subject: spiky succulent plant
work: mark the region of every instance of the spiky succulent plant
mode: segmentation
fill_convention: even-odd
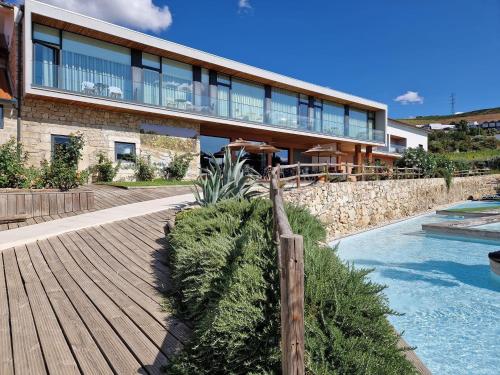
[[[203,170],[203,174],[194,182],[195,187],[194,193],[197,203],[203,206],[214,204],[224,199],[236,198],[247,199],[259,194],[254,188],[258,174],[251,168],[245,165],[245,161],[242,157],[245,151],[241,149],[235,159],[233,160],[230,149],[226,147],[224,154],[224,158],[222,168],[218,163],[215,157],[211,155],[208,168]]]

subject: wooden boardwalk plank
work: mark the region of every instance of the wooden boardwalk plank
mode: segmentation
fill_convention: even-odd
[[[116,265],[117,268],[111,267],[102,261],[98,254],[106,253],[106,249],[96,242],[82,231],[82,232],[67,234],[78,247],[83,255],[89,260],[96,269],[100,271],[101,275],[105,277],[139,306],[143,307],[150,314],[165,328],[176,337],[183,341],[187,339],[188,330],[186,326],[177,319],[161,309],[160,304],[163,298],[155,288],[148,288],[150,294],[145,293],[138,287],[129,282],[129,272],[122,276],[117,270],[121,265]],[[81,266],[84,260],[80,259],[77,263]],[[131,318],[134,319],[133,313]]]
[[[100,226],[88,229],[88,232],[98,241],[103,244],[111,243],[114,248],[122,254],[122,256],[117,255],[114,257],[121,259],[124,263],[128,265],[132,263],[141,269],[145,273],[149,274],[149,275],[153,280],[154,285],[154,276],[155,272],[152,267],[146,256],[142,256],[138,254],[134,251],[127,247],[125,243],[119,240],[114,236],[107,231],[104,227]],[[111,246],[105,246],[109,249],[111,249]],[[147,280],[151,280],[145,278],[142,279]]]
[[[38,244],[46,261],[54,275],[84,322],[89,329],[93,337],[98,344],[100,349],[113,369],[115,373],[122,374],[130,374],[138,372],[142,366],[131,352],[128,347],[121,339],[93,303],[85,294],[82,290],[83,285],[79,286],[70,275],[58,257],[57,253],[62,245],[55,241],[51,244],[48,240],[41,240]]]
[[[30,304],[33,307],[32,312],[37,330],[46,365],[50,374],[70,375],[71,374],[80,374],[80,372],[53,310],[38,277],[35,272],[31,263],[26,246],[22,246],[15,249],[18,264]]]
[[[146,272],[127,258],[120,252],[108,241],[99,236],[99,234],[90,230],[77,231],[77,233],[84,240],[100,259],[105,262],[106,266],[113,272],[115,272],[140,291],[157,303],[161,302],[162,295],[156,286],[158,278],[151,274]],[[162,284],[168,280],[160,280]],[[85,252],[88,258],[88,254]]]
[[[161,309],[160,305],[153,301],[127,282],[127,281],[109,269],[104,272],[99,272],[84,254],[91,255],[92,249],[75,233],[71,233],[63,237],[63,243],[75,261],[86,274],[89,278],[93,280],[96,284],[139,328],[165,355],[170,356],[179,350],[182,346],[180,341],[175,337],[178,335],[185,340],[186,328],[182,323]]]
[[[46,368],[30,306],[19,271],[15,255],[14,249],[8,249],[3,252],[4,263],[9,302],[13,354],[15,374],[46,374]]]
[[[170,269],[166,263],[166,260],[164,254],[160,254],[157,250],[151,248],[141,241],[138,241],[136,237],[135,237],[115,223],[107,224],[102,226],[108,233],[124,244],[124,245],[158,269],[160,269],[169,279],[171,273]]]
[[[68,252],[66,248],[74,248],[77,252],[78,250],[66,234],[59,237],[50,239],[49,242],[56,250],[57,255],[67,271],[78,285],[82,288],[83,292],[88,296],[122,339],[143,366],[151,374],[162,374],[161,368],[168,363],[167,358],[158,351],[158,347],[154,345],[124,312],[133,307],[127,299],[119,300],[126,305],[116,305],[111,298],[98,287],[97,285],[108,288],[112,287],[99,278],[95,272],[91,277],[97,280],[95,282],[84,273]],[[114,292],[116,299],[120,297],[118,292],[115,288]],[[140,310],[134,309],[135,313],[139,314]],[[112,291],[107,291],[112,295]]]
[[[5,278],[2,253],[0,253],[0,374],[10,375],[14,373],[14,369],[11,338],[11,333],[9,319],[9,308],[6,282]]]
[[[66,295],[51,271],[44,259],[41,250],[36,243],[27,245],[29,255],[32,263],[42,284],[69,343],[80,368],[84,374],[101,375],[112,374],[112,370],[83,322],[71,302]]]

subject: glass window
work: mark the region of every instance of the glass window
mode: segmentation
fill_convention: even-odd
[[[285,165],[289,164],[289,150],[287,149],[283,149],[278,152],[273,154],[272,163],[273,166],[276,166],[276,164]]]
[[[58,67],[57,62],[58,50],[54,48],[41,44],[35,43],[34,46],[34,60],[35,58],[33,84],[49,87],[57,87],[57,75]]]
[[[343,105],[338,104],[326,101],[323,101],[323,132],[334,135],[340,136],[344,135],[344,118],[345,110]]]
[[[51,136],[52,140],[52,156],[60,150],[63,149],[69,144],[70,140],[70,136],[62,135],[53,135]]]
[[[218,86],[217,91],[217,114],[218,116],[227,117],[229,116],[229,102],[230,88],[226,86]]]
[[[220,156],[219,160],[223,161],[222,160],[222,156],[219,152],[226,146],[230,143],[230,139],[221,137],[207,136],[202,135],[200,138],[200,162],[201,168],[207,168],[209,164],[210,155],[216,154],[216,157]]]
[[[135,161],[136,151],[136,146],[134,143],[116,142],[115,143],[115,157],[116,161],[134,162]]]
[[[201,68],[201,80],[200,93],[201,97],[199,101],[200,104],[201,102],[201,111],[204,112],[208,112],[211,110],[210,103],[210,89],[209,74],[209,70],[205,68]]]
[[[361,138],[366,139],[368,136],[367,128],[368,122],[368,116],[367,111],[350,108],[349,113],[349,136],[355,138]]]
[[[105,96],[117,99],[132,99],[132,83],[131,54],[130,49],[68,32],[63,32],[63,48],[61,58],[61,83],[66,90],[97,96]]]
[[[271,122],[276,125],[296,128],[298,125],[297,119],[298,107],[298,94],[289,91],[272,87],[271,114]]]
[[[53,28],[43,25],[37,24],[33,24],[33,40],[36,40],[56,45],[60,45],[60,30]]]
[[[165,58],[162,58],[162,105],[167,107],[191,110],[193,107],[193,71],[191,65]]]
[[[218,84],[226,85],[230,86],[231,84],[231,78],[227,75],[222,74],[218,74],[217,76],[217,80]]]
[[[108,62],[114,62],[130,66],[131,64],[131,56],[130,49],[114,44],[91,38],[69,32],[63,31],[62,49],[67,52],[71,52],[83,56],[97,58],[101,60],[105,60]]]
[[[262,123],[264,115],[264,94],[265,96],[264,86],[244,81],[237,79],[233,79],[231,89],[231,117],[237,119]]]
[[[160,70],[161,66],[160,57],[158,56],[143,52],[142,55],[142,65],[151,68],[155,69]]]
[[[299,99],[299,119],[300,127],[303,129],[307,130],[309,127],[309,99],[307,95],[300,94]]]

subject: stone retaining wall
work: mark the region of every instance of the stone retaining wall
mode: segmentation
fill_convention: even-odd
[[[71,191],[67,192],[53,191],[17,191],[15,192],[0,192],[0,220],[4,220],[8,218],[27,218],[44,216],[88,210],[92,210],[95,208],[94,191]]]
[[[464,200],[470,197],[479,198],[487,194],[492,194],[496,192],[496,181],[500,175],[453,178],[452,187],[448,192],[443,178],[404,180],[392,180],[359,182],[325,183],[284,192],[285,201],[306,207],[327,226],[328,236],[331,239],[371,227],[431,210],[439,206]]]

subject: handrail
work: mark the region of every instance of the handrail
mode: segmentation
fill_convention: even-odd
[[[282,375],[305,375],[304,355],[304,262],[303,237],[293,233],[288,220],[280,187],[279,165],[272,169],[270,179],[270,198],[272,202],[274,227],[273,231],[274,239],[278,246],[278,262],[280,277],[281,323]]]
[[[436,177],[440,177],[437,175],[428,176],[422,169],[414,167],[400,167],[358,164],[342,163],[303,163],[297,162],[296,164],[286,165],[278,165],[276,172],[282,182],[295,180],[297,188],[303,179],[311,179],[316,178],[323,179],[330,178],[341,178],[345,180],[358,181],[364,181],[376,178],[395,179],[414,179]],[[482,169],[462,170],[453,172],[453,176],[458,177],[484,175],[491,171],[487,168]],[[303,168],[309,169],[303,172]]]

